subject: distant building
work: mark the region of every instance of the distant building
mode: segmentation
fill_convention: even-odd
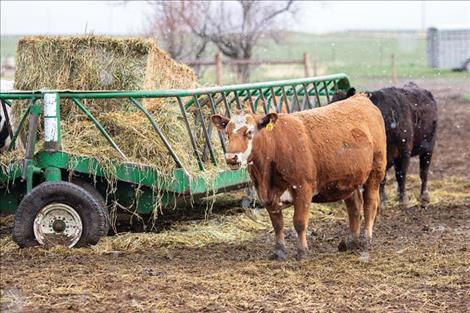
[[[466,70],[470,70],[470,26],[458,28],[429,28],[427,32],[427,58],[428,66],[441,69]]]

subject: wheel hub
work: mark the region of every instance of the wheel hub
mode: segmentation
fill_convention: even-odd
[[[61,220],[55,220],[52,225],[53,230],[58,233],[59,233],[63,232],[66,228],[66,224]]]
[[[33,228],[36,239],[41,245],[49,246],[62,245],[69,247],[73,247],[80,239],[83,229],[82,221],[76,210],[68,205],[60,203],[52,203],[42,208],[38,213],[34,221]]]

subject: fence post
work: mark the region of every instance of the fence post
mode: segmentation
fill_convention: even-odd
[[[222,64],[221,53],[219,52],[217,52],[215,56],[216,74],[216,83],[217,85],[221,85],[222,81]]]
[[[397,79],[396,64],[395,55],[396,54],[392,53],[391,58],[391,76],[393,85],[397,85]]]
[[[310,58],[308,53],[306,52],[305,51],[303,55],[304,67],[304,71],[305,77],[310,77],[310,69],[309,71],[310,65]]]

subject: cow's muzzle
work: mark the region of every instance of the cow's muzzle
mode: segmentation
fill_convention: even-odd
[[[241,161],[236,153],[226,153],[225,155],[225,159],[227,164],[231,170],[236,170],[240,169],[241,165]]]

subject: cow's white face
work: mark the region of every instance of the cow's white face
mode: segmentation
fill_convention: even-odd
[[[233,115],[231,119],[226,118],[218,115],[213,116],[212,120],[219,129],[224,129],[227,136],[227,142],[225,160],[231,169],[236,170],[247,165],[250,156],[252,152],[253,147],[252,143],[254,135],[256,131],[256,122],[253,116],[242,112]]]
[[[236,170],[247,165],[249,163],[250,157],[253,151],[253,139],[256,134],[271,121],[271,120],[274,115],[277,120],[277,116],[274,112],[262,118],[256,118],[255,115],[242,112],[233,115],[231,119],[225,117],[220,115],[213,115],[211,118],[212,122],[216,125],[219,130],[224,130],[227,136],[227,142],[225,158],[226,162],[232,170]]]

